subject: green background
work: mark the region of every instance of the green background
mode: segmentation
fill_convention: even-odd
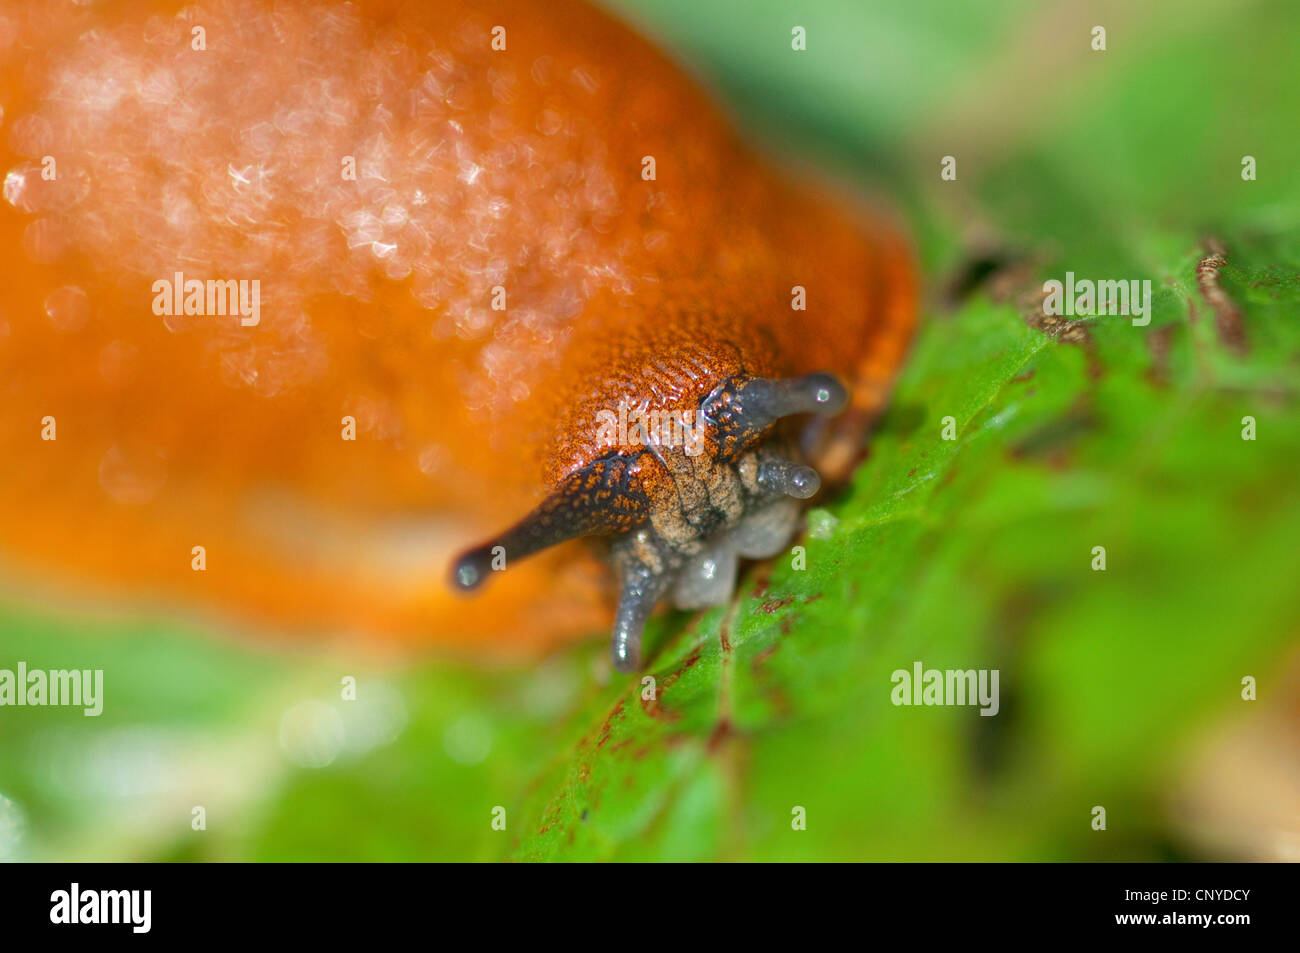
[[[1300,327],[1300,14],[1293,2],[841,2],[622,0],[620,7],[715,89],[768,150],[885,196],[910,223],[929,284],[923,332],[852,488],[811,513],[805,572],[785,558],[749,570],[730,606],[655,620],[648,636],[659,701],[607,671],[605,637],[527,668],[483,669],[444,659],[392,666],[361,656],[267,649],[170,619],[47,612],[14,598],[0,614],[0,667],[104,668],[111,703],[97,720],[70,709],[0,709],[0,856],[9,859],[1159,859],[1250,855],[1232,842],[1207,848],[1183,803],[1189,768],[1215,731],[1291,709],[1300,593],[1297,589]],[[1035,287],[1070,270],[1083,277],[1152,280],[1155,308],[1148,328],[1106,317],[1059,336],[1028,322]],[[892,706],[890,673],[920,660],[928,667],[1001,670],[1001,712]],[[1242,311],[1247,349],[1225,347],[1194,274],[1209,241],[1226,250],[1220,284]],[[980,257],[1008,263],[997,277],[952,300],[948,280]],[[342,676],[357,677],[358,701],[338,700]],[[939,180],[943,155],[957,157],[957,181]],[[1245,675],[1258,678],[1259,702],[1240,699]],[[808,50],[791,51],[791,26],[807,28]],[[1090,49],[1093,26],[1107,27],[1107,51]],[[1242,156],[1256,157],[1258,180],[1242,181]],[[191,830],[192,806],[206,807],[207,830]],[[1091,570],[1093,546],[1106,547],[1107,570]],[[1256,418],[1257,440],[1242,440],[1242,417]],[[955,418],[957,440],[939,438],[943,417]],[[1096,805],[1107,809],[1107,831],[1091,828]],[[495,806],[505,808],[505,831],[490,826]],[[804,808],[807,830],[792,830],[794,808]]]

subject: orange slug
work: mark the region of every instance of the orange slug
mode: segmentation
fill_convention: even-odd
[[[0,304],[0,567],[11,588],[196,606],[260,629],[371,636],[488,654],[529,655],[614,623],[614,664],[624,671],[638,667],[640,629],[655,604],[712,605],[730,592],[738,558],[772,556],[795,534],[799,501],[845,473],[897,373],[913,331],[917,284],[908,245],[896,227],[821,190],[789,180],[749,149],[696,84],[630,29],[578,0],[194,0],[133,0],[78,4],[0,0],[0,257],[6,274]]]

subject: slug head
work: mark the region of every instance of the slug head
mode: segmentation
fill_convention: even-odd
[[[844,408],[848,395],[843,385],[831,374],[816,373],[790,379],[771,379],[738,375],[724,380],[699,402],[696,440],[680,444],[654,439],[643,427],[636,447],[620,447],[570,472],[532,512],[498,536],[461,555],[452,566],[452,586],[467,593],[481,585],[491,571],[566,540],[587,536],[610,537],[612,561],[620,578],[621,591],[613,629],[612,661],[620,672],[639,669],[641,634],[655,605],[669,594],[677,608],[696,608],[725,602],[733,589],[739,558],[767,558],[784,547],[797,528],[799,504],[817,493],[821,482],[816,470],[792,458],[791,450],[772,434],[778,419],[801,414],[832,415]]]

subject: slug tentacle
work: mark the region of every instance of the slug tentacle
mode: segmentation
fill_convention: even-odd
[[[667,550],[653,532],[647,529],[629,535],[615,547],[614,560],[620,569],[621,588],[612,634],[611,655],[614,667],[619,672],[629,673],[640,669],[642,633],[649,616],[674,579],[681,560]]]
[[[779,419],[799,414],[833,415],[843,409],[848,399],[847,389],[834,375],[819,372],[788,379],[748,378],[734,378],[722,383],[703,401],[701,411],[718,429],[723,454],[732,457],[750,445]]]
[[[526,517],[499,536],[461,555],[453,564],[452,581],[454,587],[463,591],[477,589],[493,569],[504,570],[509,561],[521,559],[562,542],[583,536],[616,534],[629,531],[645,520],[648,508],[647,499],[641,484],[639,459],[613,454],[596,460],[571,474]]]
[[[795,463],[785,460],[774,460],[763,464],[759,469],[758,481],[761,486],[775,493],[786,495],[798,499],[809,499],[819,491],[821,484],[820,476],[812,467]]]

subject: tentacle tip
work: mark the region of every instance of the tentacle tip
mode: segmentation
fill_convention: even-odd
[[[807,380],[809,392],[816,407],[816,413],[835,414],[844,409],[848,402],[848,393],[846,388],[834,375],[827,373],[816,373],[808,376]]]
[[[481,548],[466,553],[457,559],[453,565],[451,575],[451,584],[454,589],[463,592],[470,592],[480,587],[485,580],[489,569],[487,552]]]
[[[640,667],[639,652],[631,646],[620,644],[616,641],[612,648],[611,654],[613,666],[616,671],[623,674],[632,674],[638,671]]]
[[[821,486],[821,479],[816,470],[809,466],[802,465],[793,468],[788,476],[786,491],[788,495],[797,499],[809,499],[819,491]]]
[[[759,473],[759,483],[769,491],[802,500],[812,498],[821,489],[821,479],[817,471],[809,466],[781,460],[764,464]]]

